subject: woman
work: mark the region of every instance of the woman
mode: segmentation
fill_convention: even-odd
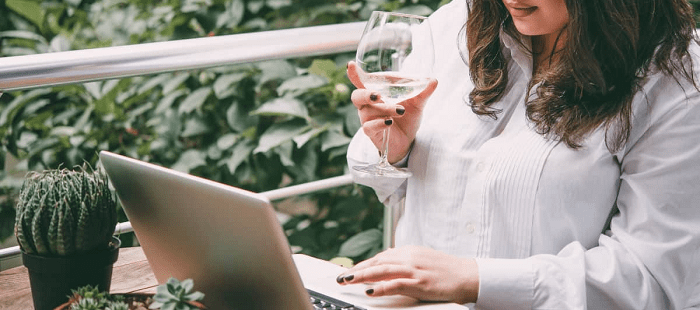
[[[677,309],[700,308],[700,134],[700,93],[696,84],[699,47],[695,44],[692,11],[686,0],[455,0],[435,12],[430,18],[434,40],[436,80],[423,93],[400,104],[398,108],[383,105],[381,97],[361,87],[354,62],[348,65],[348,76],[358,88],[351,97],[357,107],[363,127],[353,139],[348,152],[349,165],[377,162],[377,147],[381,142],[381,130],[391,125],[390,161],[396,165],[407,165],[413,176],[404,182],[355,175],[356,181],[373,187],[381,200],[390,203],[405,195],[405,209],[396,230],[396,247],[359,264],[338,277],[340,285],[368,283],[368,296],[400,294],[422,299],[472,303],[483,309]]]

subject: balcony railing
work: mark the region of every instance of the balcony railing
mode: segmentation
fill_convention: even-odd
[[[364,22],[280,30],[252,33],[134,45],[0,58],[0,91],[8,91],[87,82],[183,70],[200,69],[219,66],[277,59],[295,58],[354,51],[364,28]],[[350,174],[283,188],[262,193],[272,201],[345,185],[352,184]],[[390,246],[392,241],[394,218],[391,207],[386,207],[385,211],[384,224],[384,248]],[[21,254],[19,246],[0,249],[0,259]],[[124,233],[133,231],[129,222],[117,224],[116,233]]]

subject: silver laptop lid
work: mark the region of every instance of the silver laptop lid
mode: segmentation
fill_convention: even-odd
[[[105,151],[101,151],[100,159],[117,193],[121,203],[159,283],[164,283],[170,276],[182,280],[192,277],[196,289],[205,293],[204,303],[211,309],[311,309],[311,305],[291,256],[289,245],[268,199],[261,195]]]

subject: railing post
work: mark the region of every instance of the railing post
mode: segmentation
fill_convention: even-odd
[[[391,201],[384,206],[383,234],[383,249],[385,250],[391,248],[395,246],[395,236],[396,228],[398,221],[403,213],[404,208],[405,198],[402,198],[397,201]]]

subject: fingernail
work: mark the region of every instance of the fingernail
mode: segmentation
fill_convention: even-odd
[[[389,126],[393,124],[393,120],[391,119],[387,119],[384,121],[385,125]]]
[[[378,95],[373,93],[373,94],[370,95],[370,100],[372,101],[376,101],[378,99]]]
[[[353,280],[354,279],[354,275],[350,274],[352,275],[349,275],[345,277],[344,276],[344,281],[348,282]]]
[[[342,284],[344,281],[344,277],[343,275],[339,275],[336,279],[337,283]]]
[[[370,288],[371,289],[367,289],[366,292],[367,295],[372,295],[374,293],[374,289]]]
[[[396,109],[396,113],[400,115],[403,115],[405,112],[405,108],[401,106],[397,106]]]

